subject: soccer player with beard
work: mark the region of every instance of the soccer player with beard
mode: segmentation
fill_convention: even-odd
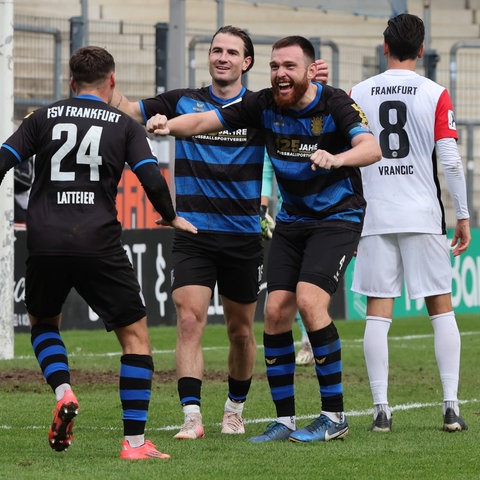
[[[180,214],[193,222],[200,232],[196,235],[175,233],[173,248],[172,295],[177,313],[176,370],[178,381],[178,392],[184,415],[184,423],[174,437],[178,439],[198,439],[204,436],[201,410],[201,394],[204,364],[201,342],[207,319],[210,302],[216,282],[221,297],[230,345],[228,364],[228,394],[225,404],[221,432],[228,434],[241,434],[245,432],[242,414],[249,389],[256,357],[256,345],[253,328],[254,317],[263,267],[263,251],[260,233],[260,200],[264,150],[263,130],[249,127],[219,134],[187,137],[177,140],[175,150],[175,173],[176,207]],[[227,105],[247,98],[253,94],[242,85],[242,75],[249,71],[254,63],[254,49],[251,39],[245,31],[233,26],[223,26],[213,35],[208,55],[212,85],[197,89],[176,89],[139,102],[130,102],[116,90],[112,104],[141,122],[159,112],[170,118],[187,113],[221,109]],[[315,79],[326,82],[327,66],[320,60],[315,63]]]
[[[264,239],[271,239],[275,224],[275,220],[268,214],[268,206],[274,190],[274,171],[269,157],[265,152],[262,181],[261,211],[262,227],[262,235]],[[314,364],[314,360],[313,353],[307,333],[298,309],[294,320],[298,324],[301,335],[301,345],[296,357],[296,365],[301,366],[310,366]],[[280,210],[282,199],[277,188],[277,194],[275,211]]]
[[[267,268],[268,297],[265,316],[264,347],[267,376],[278,419],[269,424],[263,434],[250,438],[253,443],[288,439],[295,442],[327,441],[348,435],[348,423],[344,413],[340,338],[328,311],[330,301],[356,249],[360,237],[365,209],[359,167],[376,162],[381,158],[381,152],[362,111],[344,91],[312,81],[316,72],[313,45],[302,36],[290,36],[274,42],[270,61],[272,87],[259,91],[221,110],[182,116],[168,121],[158,114],[147,122],[147,129],[153,133],[183,136],[226,129],[233,130],[252,126],[264,131],[267,152],[272,161],[283,203],[276,219]],[[321,398],[321,415],[305,428],[296,430],[294,387],[295,355],[292,327],[297,306],[305,324],[314,353]]]

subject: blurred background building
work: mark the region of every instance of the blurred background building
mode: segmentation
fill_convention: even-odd
[[[62,0],[61,5],[55,0],[14,0],[14,76],[15,118],[19,120],[32,109],[68,95],[68,61],[71,51],[83,44],[95,44],[107,48],[115,57],[117,64],[117,82],[120,90],[132,100],[148,97],[164,90],[186,86],[197,87],[211,83],[206,60],[210,38],[220,25],[232,24],[245,29],[253,36],[256,52],[255,66],[244,82],[253,91],[269,85],[269,60],[271,43],[277,38],[287,35],[300,34],[312,39],[318,54],[330,64],[330,83],[348,91],[352,85],[385,68],[381,51],[382,34],[389,16],[406,11],[422,17],[427,28],[426,47],[428,54],[419,71],[446,86],[450,91],[455,107],[462,154],[465,164],[473,226],[477,226],[478,212],[480,208],[480,157],[477,153],[480,121],[480,76],[480,0],[255,0],[122,0]],[[125,228],[151,226],[144,217],[124,221]],[[452,207],[446,197],[447,221],[452,227],[454,219]]]
[[[17,123],[29,112],[41,106],[70,95],[68,61],[72,51],[83,45],[94,44],[107,48],[115,56],[117,86],[131,101],[153,96],[167,89],[210,85],[207,56],[211,37],[220,26],[230,24],[246,29],[253,38],[255,46],[255,66],[243,80],[247,87],[255,91],[270,85],[269,61],[272,42],[283,36],[301,34],[313,42],[319,56],[329,62],[330,74],[329,83],[348,92],[352,85],[383,70],[385,66],[382,50],[383,33],[388,17],[407,11],[421,17],[425,21],[427,54],[419,65],[419,72],[446,86],[449,90],[455,107],[460,149],[465,168],[474,239],[467,255],[454,260],[453,299],[457,312],[480,312],[480,231],[478,227],[478,213],[480,209],[480,156],[479,152],[480,102],[480,0],[141,0],[14,0],[13,70],[14,78],[14,116]],[[127,167],[120,182],[117,203],[118,216],[124,228],[124,246],[137,272],[145,296],[150,323],[175,324],[175,311],[168,292],[172,230],[153,230],[158,215],[146,198],[135,177]],[[15,246],[15,307],[14,324],[16,331],[28,331],[28,319],[22,302],[24,283],[25,232],[17,231]],[[351,268],[346,275],[344,288],[335,295],[330,312],[334,318],[364,318],[364,300],[349,291]],[[64,328],[99,328],[98,319],[77,296],[73,296],[64,311]],[[172,169],[173,140],[164,138],[154,142],[164,175],[168,178]],[[396,316],[424,314],[423,305],[401,298]],[[454,213],[440,168],[448,228],[455,224]],[[215,292],[209,314],[212,321],[223,321],[221,304]],[[263,319],[264,283],[256,319]]]

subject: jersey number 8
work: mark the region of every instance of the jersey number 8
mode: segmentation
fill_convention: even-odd
[[[382,152],[383,158],[398,159],[406,157],[409,153],[409,140],[408,135],[404,127],[407,120],[407,109],[405,103],[398,101],[387,101],[380,104],[379,111],[379,120],[383,129],[380,133],[379,138],[379,142]]]

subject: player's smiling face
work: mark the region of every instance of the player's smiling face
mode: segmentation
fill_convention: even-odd
[[[290,46],[273,50],[270,63],[271,73],[271,83],[276,104],[282,108],[290,108],[295,106],[301,100],[308,88],[311,80],[309,77],[309,67],[306,62],[302,49],[298,46]]]
[[[241,77],[243,70],[246,70],[251,61],[251,57],[244,57],[244,45],[242,39],[237,36],[223,33],[219,33],[214,38],[210,47],[209,54],[209,72],[215,82],[221,84],[227,84],[235,82]]]

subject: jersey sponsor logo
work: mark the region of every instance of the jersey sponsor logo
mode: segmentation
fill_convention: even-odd
[[[449,110],[448,113],[448,128],[452,130],[456,130],[456,124],[454,112],[451,110]]]
[[[357,111],[361,119],[361,123],[364,125],[368,126],[368,121],[366,116],[360,106],[355,103],[352,104],[353,109]]]
[[[379,172],[381,176],[396,175],[414,175],[414,169],[413,165],[389,165],[385,166],[377,166]]]
[[[400,94],[407,95],[415,95],[417,91],[418,87],[414,86],[400,85],[392,85],[388,86],[375,86],[371,88],[371,96],[378,95],[396,95]]]
[[[301,143],[299,139],[281,138],[276,138],[275,141],[278,155],[289,156],[294,156],[310,158],[311,154],[318,149],[318,143],[307,144],[309,143]]]
[[[76,191],[63,191],[61,192],[57,192],[57,204],[88,204],[93,205],[95,202],[95,196],[94,192]]]
[[[311,120],[311,129],[313,134],[315,135],[319,135],[322,133],[323,127],[323,117],[321,116],[314,116]]]
[[[241,142],[243,143],[247,141],[247,136],[248,132],[247,128],[241,128],[234,131],[223,130],[217,133],[212,133],[196,135],[194,137],[195,139],[206,140],[217,140],[233,142]]]
[[[283,116],[277,114],[273,123],[273,126],[278,128],[282,128],[285,126],[283,118]]]
[[[195,106],[192,106],[192,112],[203,112],[207,110],[206,106],[204,102],[199,102],[197,101]]]

